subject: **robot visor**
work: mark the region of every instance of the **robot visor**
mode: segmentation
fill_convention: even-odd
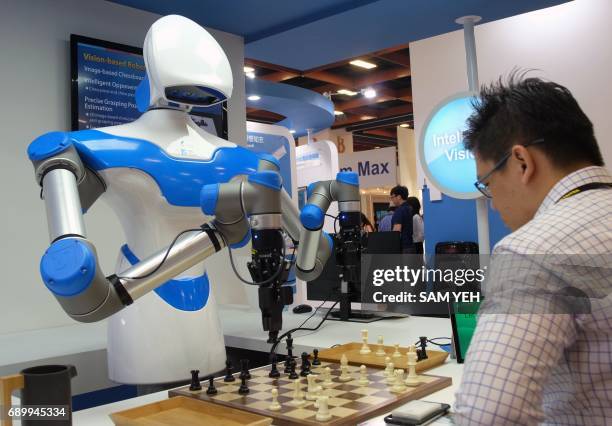
[[[166,87],[165,92],[166,100],[183,104],[201,106],[209,106],[226,100],[225,95],[219,91],[206,87],[189,85],[187,86],[178,86]]]

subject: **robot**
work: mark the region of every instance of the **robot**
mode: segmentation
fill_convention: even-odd
[[[305,280],[320,273],[332,249],[332,240],[316,227],[324,218],[324,211],[311,209],[301,219],[310,225],[309,231],[302,225],[299,213],[282,187],[275,158],[256,154],[201,130],[188,115],[190,108],[217,104],[231,96],[233,79],[228,59],[220,46],[208,32],[188,18],[172,15],[156,20],[146,35],[143,52],[148,75],[137,91],[137,104],[147,110],[139,119],[127,124],[85,131],[48,133],[31,142],[28,151],[46,208],[50,245],[39,263],[42,280],[69,316],[82,323],[108,319],[108,360],[110,380],[128,384],[158,384],[187,379],[192,368],[206,375],[222,370],[226,357],[223,336],[213,292],[202,262],[224,248],[237,248],[252,242],[252,258],[248,265],[253,281],[241,280],[259,287],[259,304],[262,314],[262,326],[273,342],[282,326],[282,309],[292,302],[292,291],[282,285],[288,270],[281,229],[296,243],[304,238],[297,276]],[[115,273],[106,277],[98,263],[95,246],[87,237],[82,215],[102,197],[117,214],[127,240],[120,251]],[[339,182],[352,194],[359,194],[358,185]]]

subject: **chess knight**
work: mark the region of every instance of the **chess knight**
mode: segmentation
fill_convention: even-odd
[[[254,284],[258,284],[263,326],[273,340],[282,326],[282,308],[291,302],[291,292],[282,285],[287,272],[281,228],[297,243],[303,230],[298,211],[282,188],[277,163],[271,156],[259,155],[201,130],[187,114],[193,106],[204,107],[223,102],[232,95],[233,80],[229,62],[219,43],[204,29],[189,19],[171,14],[156,21],[145,36],[144,53],[147,76],[136,92],[138,108],[144,112],[140,118],[127,124],[91,130],[47,133],[34,140],[27,149],[45,205],[51,244],[40,261],[41,278],[69,316],[80,322],[93,322],[108,318],[108,361],[111,380],[121,383],[139,384],[162,383],[186,379],[190,369],[197,369],[206,375],[222,369],[226,353],[214,296],[202,261],[225,247],[237,248],[252,242],[252,258],[248,265]],[[104,199],[119,217],[127,242],[121,247],[115,273],[106,277],[101,269],[94,244],[87,239],[83,216],[98,199]],[[298,270],[298,276],[320,270],[331,251],[331,241],[325,233],[309,231],[305,258],[313,268]],[[360,195],[355,177],[335,184],[343,193]]]

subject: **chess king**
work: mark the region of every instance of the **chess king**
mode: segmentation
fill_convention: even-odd
[[[229,62],[219,43],[204,29],[189,19],[171,14],[156,21],[145,36],[144,54],[147,76],[136,91],[136,100],[142,116],[130,124],[73,132],[50,132],[34,140],[27,149],[45,205],[51,245],[39,261],[42,280],[69,316],[80,322],[93,322],[108,318],[108,361],[111,380],[124,384],[156,384],[188,379],[190,370],[198,369],[204,376],[224,368],[225,346],[213,292],[202,261],[225,247],[236,248],[253,241],[249,271],[258,291],[263,327],[273,342],[282,328],[282,307],[293,302],[290,288],[283,286],[287,272],[281,228],[297,243],[299,239],[297,277],[304,279],[319,275],[332,248],[331,238],[321,230],[328,203],[337,200],[348,210],[358,211],[359,190],[356,173],[340,172],[336,180],[320,183],[312,192],[313,204],[301,216],[282,187],[275,158],[254,153],[201,130],[187,114],[193,106],[207,107],[231,97],[233,80]],[[82,215],[101,197],[117,214],[127,240],[120,250],[115,273],[106,277],[100,268],[94,244],[87,239]]]

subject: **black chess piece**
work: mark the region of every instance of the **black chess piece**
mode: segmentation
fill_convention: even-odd
[[[286,374],[290,372],[290,362],[293,357],[292,351],[293,349],[293,340],[291,336],[291,333],[289,333],[288,332],[286,341],[287,347],[287,358],[286,358],[284,366],[285,366],[284,371]]]
[[[214,378],[215,377],[211,376],[209,378],[209,384],[208,388],[206,392],[207,395],[213,395],[217,394],[217,390],[214,385]]]
[[[232,382],[236,380],[232,373],[232,367],[231,362],[230,360],[226,360],[226,374],[224,378],[224,382]]]
[[[417,355],[417,362],[428,358],[426,350],[427,342],[427,337],[423,336],[422,336],[418,339],[420,339],[420,349],[416,349]]]
[[[314,348],[313,351],[314,357],[312,363],[313,366],[317,366],[321,365],[321,363],[318,357],[318,349]]]
[[[276,356],[274,353],[272,356],[272,361],[271,370],[269,374],[269,377],[272,378],[276,378],[280,377],[280,373],[278,369],[277,368]]]
[[[296,369],[296,361],[293,357],[290,362],[289,376],[289,379],[294,380],[299,378],[299,376],[296,372],[295,367]]]
[[[251,375],[249,371],[249,360],[247,359],[241,359],[241,372],[240,377],[242,377],[243,375],[247,378],[245,379],[251,379]]]
[[[247,379],[245,375],[241,375],[240,380],[241,378],[241,384],[239,388],[238,393],[242,395],[245,395],[249,393],[249,389],[247,383]]]
[[[199,370],[191,370],[192,380],[191,378],[191,383],[189,389],[191,391],[198,391],[202,389],[200,384],[199,377]]]
[[[302,364],[301,362],[301,367],[300,376],[305,377],[311,374],[310,363],[309,359],[309,355],[307,352],[303,352],[301,356]]]

